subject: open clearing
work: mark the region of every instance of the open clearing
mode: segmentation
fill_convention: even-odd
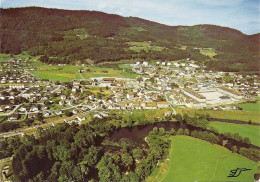
[[[221,133],[227,132],[234,133],[239,133],[240,136],[244,137],[248,137],[253,145],[259,146],[260,148],[260,126],[251,125],[237,124],[230,123],[216,122],[210,122],[209,126],[211,126],[215,128]]]
[[[232,110],[228,111],[210,110],[198,110],[191,108],[176,108],[177,113],[181,113],[182,114],[186,113],[191,116],[193,116],[195,112],[196,113],[201,113],[205,114],[208,113],[213,118],[227,119],[234,120],[239,120],[248,122],[250,120],[255,123],[260,123],[260,112],[250,111]]]
[[[225,148],[217,145],[213,145],[205,141],[198,139],[186,136],[175,136],[171,138],[171,145],[169,157],[169,160],[159,166],[159,168],[156,168],[151,175],[147,180],[148,181],[213,181],[255,181],[253,175],[257,173],[258,165],[257,163],[246,158],[238,154],[233,153]],[[234,178],[227,177],[232,169],[236,169],[239,168],[247,168],[252,170],[242,172],[238,177]]]
[[[206,48],[208,49],[201,49],[200,52],[202,54],[210,57],[211,58],[212,58],[216,55],[218,54],[215,52],[216,51],[211,48]]]
[[[162,51],[164,48],[165,47],[155,46],[151,46],[151,43],[149,42],[128,42],[128,45],[130,45],[129,49],[133,50],[134,51],[139,52],[143,50],[147,52],[148,52],[148,50],[158,51]]]

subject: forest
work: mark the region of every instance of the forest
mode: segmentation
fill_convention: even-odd
[[[138,118],[134,118],[118,115],[112,112],[108,117],[102,119],[94,118],[90,123],[81,125],[74,123],[70,125],[66,123],[59,124],[46,130],[40,128],[33,134],[28,134],[22,137],[11,137],[0,142],[0,159],[14,155],[12,165],[13,173],[12,180],[17,181],[84,181],[88,180],[95,181],[144,181],[152,172],[156,167],[157,163],[167,159],[171,145],[169,138],[176,135],[185,135],[201,139],[213,144],[222,145],[233,152],[244,156],[253,161],[259,161],[259,149],[255,148],[247,137],[243,138],[237,133],[233,134],[229,133],[219,134],[217,130],[206,130],[208,123],[209,115],[196,114],[194,117],[190,117],[186,114],[182,115],[178,114],[173,117],[179,122],[184,123],[196,128],[192,131],[187,129],[180,128],[176,130],[173,128],[167,131],[163,128],[154,127],[149,133],[145,140],[146,144],[144,145],[127,138],[123,138],[117,141],[108,138],[112,132],[123,127],[131,127],[137,125],[146,125],[156,122],[152,120],[139,123]],[[164,120],[172,119],[168,117]]]
[[[29,7],[25,8],[18,8],[0,9],[1,20],[0,23],[0,39],[1,43],[0,52],[3,53],[18,54],[25,50],[32,56],[41,55],[41,61],[53,64],[65,63],[68,64],[76,64],[79,62],[87,64],[89,59],[94,61],[94,63],[107,62],[114,62],[126,59],[160,60],[167,61],[171,61],[189,58],[204,64],[210,69],[225,71],[258,71],[260,34],[250,35],[246,35],[236,30],[230,28],[213,25],[177,26],[169,26],[134,17],[125,17],[93,11],[78,11],[54,9],[35,7]],[[149,47],[160,46],[163,50],[150,49],[148,50],[134,51],[129,48],[128,42],[151,42]],[[219,53],[213,58],[200,54],[196,47],[203,48],[212,48]],[[181,46],[188,46],[188,49],[184,50],[180,49]]]

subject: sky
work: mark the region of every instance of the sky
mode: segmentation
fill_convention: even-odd
[[[254,34],[260,32],[260,0],[0,0],[0,7],[3,8],[15,7],[38,6],[43,7],[64,9],[79,10],[91,10],[100,11],[113,14],[118,14],[126,17],[131,16],[137,17],[173,26],[180,25],[213,24],[237,29],[246,34]]]

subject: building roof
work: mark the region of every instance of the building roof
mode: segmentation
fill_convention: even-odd
[[[243,93],[229,88],[223,87],[219,87],[223,90],[229,92],[236,95],[241,96],[243,95]]]
[[[196,92],[191,89],[187,88],[182,89],[185,90],[187,92],[200,99],[206,99],[206,97]]]

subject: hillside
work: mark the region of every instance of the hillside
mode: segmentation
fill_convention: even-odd
[[[231,28],[212,25],[180,26],[169,26],[146,20],[135,17],[125,17],[93,11],[83,11],[51,9],[36,7],[28,7],[24,8],[20,8],[0,9],[0,36],[1,44],[0,53],[7,53],[18,54],[26,50],[31,56],[42,55],[41,61],[49,63],[69,63],[74,64],[79,62],[87,63],[86,59],[90,59],[97,63],[107,61],[118,61],[124,59],[137,59],[154,60],[158,59],[168,61],[183,59],[188,57],[202,64],[206,64],[209,68],[224,71],[258,71],[259,49],[259,34],[249,36]],[[203,55],[193,47],[204,48],[212,48],[219,53],[213,58]],[[135,49],[131,49],[129,42],[146,42],[149,49],[135,51]],[[188,46],[186,50],[180,49],[183,46]]]

